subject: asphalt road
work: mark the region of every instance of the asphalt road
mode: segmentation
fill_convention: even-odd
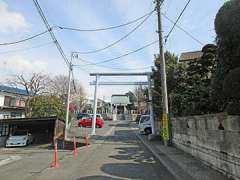
[[[123,121],[108,125],[108,134],[106,131],[105,136],[96,136],[89,147],[79,149],[77,159],[73,158],[72,152],[63,152],[60,156],[60,169],[55,169],[49,168],[49,159],[52,159],[52,154],[47,153],[34,153],[8,165],[0,167],[0,179],[9,179],[7,180],[15,179],[22,180],[20,179],[35,180],[49,180],[53,179],[64,180],[114,180],[137,179],[160,180],[174,180],[174,177],[165,169],[161,163],[156,160],[153,156],[141,143],[137,138],[135,134],[135,129],[127,122]],[[32,167],[32,172],[28,169]],[[46,160],[48,163],[44,164]]]

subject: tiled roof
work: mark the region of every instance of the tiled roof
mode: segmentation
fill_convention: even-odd
[[[130,104],[129,97],[126,95],[112,95],[111,99],[111,103],[114,104],[120,104],[125,105]]]
[[[1,85],[0,86],[0,92],[14,93],[15,94],[23,95],[27,96],[28,94],[26,90],[21,89],[7,86]]]
[[[180,57],[179,62],[183,62],[187,61],[196,60],[202,57],[203,53],[202,51],[194,51],[192,52],[188,52],[182,53]]]

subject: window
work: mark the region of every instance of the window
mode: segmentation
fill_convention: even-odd
[[[11,108],[12,107],[16,107],[16,102],[17,104],[16,99],[16,97],[12,97],[10,103]]]
[[[5,106],[9,107],[10,105],[11,97],[9,96],[5,96],[4,101],[4,106]]]
[[[0,127],[0,136],[7,136],[9,131],[9,128],[7,124],[1,124]]]
[[[8,114],[4,114],[3,117],[3,119],[9,119],[10,117],[10,115]]]
[[[15,118],[13,117],[17,118],[15,117],[19,118],[17,117],[22,117],[22,113],[20,112],[11,112],[11,118]]]

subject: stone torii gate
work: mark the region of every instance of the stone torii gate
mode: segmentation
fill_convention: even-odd
[[[94,114],[92,124],[92,133],[90,134],[95,135],[96,133],[96,128],[95,126],[96,122],[97,104],[97,96],[98,86],[101,85],[141,85],[148,85],[149,104],[150,115],[150,119],[152,130],[152,134],[155,134],[154,120],[153,115],[152,96],[152,90],[151,85],[152,87],[151,81],[151,77],[152,73],[150,72],[147,72],[143,73],[90,73],[90,76],[95,76],[95,80],[94,82],[90,82],[90,85],[94,85],[95,86],[94,95],[94,110],[93,108]],[[149,81],[143,82],[99,82],[99,80],[101,76],[115,77],[120,76],[146,76],[148,80]]]

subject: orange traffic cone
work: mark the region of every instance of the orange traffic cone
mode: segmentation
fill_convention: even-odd
[[[73,142],[74,142],[73,146],[74,144],[74,158],[77,159],[78,152],[77,149],[76,139],[74,135]]]
[[[56,169],[60,167],[59,161],[58,158],[57,142],[55,142],[54,147],[54,160],[51,166],[51,167]]]

